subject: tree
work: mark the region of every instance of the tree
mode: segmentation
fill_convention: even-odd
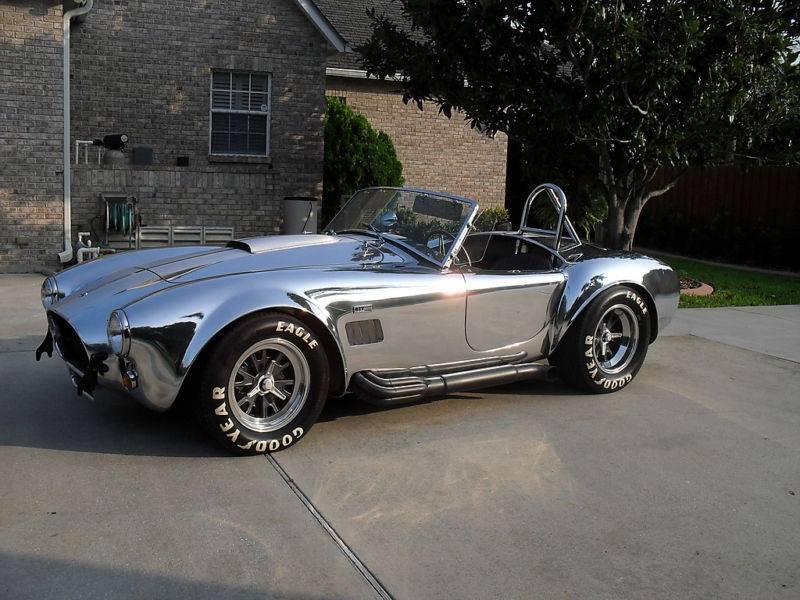
[[[392,140],[383,132],[375,130],[365,117],[353,110],[338,98],[328,98],[325,118],[324,135],[324,162],[322,220],[325,225],[338,211],[343,197],[351,195],[359,189],[372,186],[399,186],[403,184],[402,165],[397,157]]]
[[[602,201],[608,214],[601,228],[601,242],[616,248],[630,248],[642,207],[674,186],[675,180],[659,190],[651,186],[659,166],[683,167],[749,160],[783,164],[800,160],[800,141],[788,132],[799,130],[800,102],[798,54],[793,44],[800,32],[798,0],[544,0],[536,2],[501,0],[402,0],[404,24],[372,11],[373,31],[370,39],[358,48],[367,72],[382,78],[399,74],[405,101],[434,102],[448,118],[457,109],[474,125],[490,131],[503,131],[523,145],[527,160],[553,179],[580,176],[567,193],[581,192],[585,202]]]

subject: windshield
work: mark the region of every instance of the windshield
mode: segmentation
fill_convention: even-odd
[[[477,207],[473,201],[419,190],[386,188],[370,188],[356,193],[345,205],[329,224],[325,231],[332,233],[364,232],[408,247],[427,257],[442,266],[449,258],[454,242],[458,240]]]

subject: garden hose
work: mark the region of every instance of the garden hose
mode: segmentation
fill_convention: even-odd
[[[132,204],[119,202],[109,206],[109,230],[118,232],[128,236],[132,234],[134,218],[134,209]]]

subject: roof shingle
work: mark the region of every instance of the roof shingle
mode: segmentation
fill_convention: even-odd
[[[402,4],[397,0],[314,0],[315,4],[325,17],[352,48],[367,41],[371,35],[372,27],[367,11],[374,8],[377,14],[386,16],[396,23],[405,23],[405,18],[402,11]],[[328,67],[352,69],[363,69],[357,53],[338,53],[328,59]]]

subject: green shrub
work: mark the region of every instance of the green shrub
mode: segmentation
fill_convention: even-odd
[[[756,219],[747,227],[737,226],[726,211],[722,211],[707,222],[699,222],[680,212],[652,217],[646,212],[640,221],[635,241],[638,246],[694,257],[769,268],[786,268],[794,270],[800,269],[800,253],[796,252],[796,242],[800,235],[800,226],[789,217],[782,225],[768,225]]]
[[[500,225],[510,222],[510,216],[508,210],[502,207],[491,207],[482,211],[474,222],[474,228],[478,231],[491,231],[496,229]]]
[[[322,219],[322,226],[328,223],[340,208],[343,197],[349,196],[359,189],[372,186],[401,186],[404,182],[402,171],[402,165],[397,157],[393,143],[388,135],[373,128],[366,118],[353,110],[338,98],[328,98],[325,117],[324,136],[325,149],[324,156]]]

